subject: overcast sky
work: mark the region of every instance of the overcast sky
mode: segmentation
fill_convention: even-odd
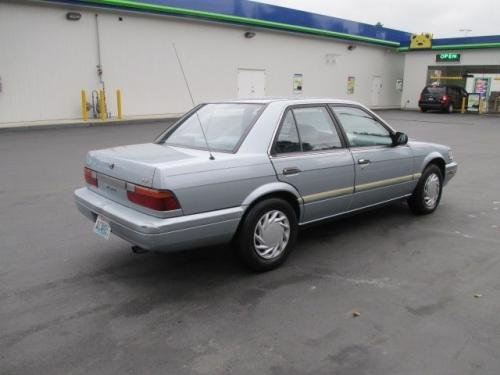
[[[467,34],[471,36],[484,35],[500,35],[500,0],[454,0],[450,1],[408,0],[255,0],[261,2],[323,14],[370,24],[375,24],[379,21],[386,27],[412,32],[431,32],[436,37],[457,37],[465,34],[461,29],[472,29]]]

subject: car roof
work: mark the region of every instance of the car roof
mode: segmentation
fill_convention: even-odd
[[[360,104],[353,101],[331,98],[315,98],[275,97],[265,97],[263,98],[239,99],[226,100],[211,102],[209,103],[237,103],[260,104],[267,104],[277,102],[287,105],[314,104],[319,103],[346,104]]]
[[[431,87],[432,88],[449,88],[464,89],[460,86],[456,85],[444,84],[446,85],[428,85],[424,87],[424,89],[427,88]]]

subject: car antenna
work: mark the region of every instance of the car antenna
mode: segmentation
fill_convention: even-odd
[[[181,71],[193,106],[194,108],[195,104],[191,90],[184,69],[176,48],[175,43],[172,43],[173,48],[179,65]],[[211,160],[215,160],[215,158],[210,147],[209,143],[201,122],[198,112],[196,109],[195,113],[202,132],[209,154],[209,159]]]

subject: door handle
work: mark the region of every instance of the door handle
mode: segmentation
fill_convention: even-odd
[[[288,168],[284,168],[282,172],[284,176],[285,175],[288,175],[297,174],[301,172],[301,170],[297,167],[286,167]]]
[[[358,162],[358,164],[363,165],[369,164],[370,162],[370,160],[368,159],[359,159]]]

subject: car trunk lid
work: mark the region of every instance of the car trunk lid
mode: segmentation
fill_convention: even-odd
[[[153,179],[156,168],[156,164],[172,162],[190,158],[192,156],[167,146],[150,143],[117,147],[89,152],[87,156],[87,166],[91,169],[107,176],[148,187],[152,186]]]
[[[127,196],[127,188],[131,188],[129,183],[149,188],[153,188],[153,179],[159,165],[165,166],[165,164],[178,162],[187,159],[193,158],[193,156],[173,148],[163,145],[150,143],[146,144],[141,144],[117,147],[89,152],[87,156],[87,167],[96,172],[97,183],[97,187],[92,187],[92,189],[105,196],[111,199],[140,210],[144,210],[131,203]]]

